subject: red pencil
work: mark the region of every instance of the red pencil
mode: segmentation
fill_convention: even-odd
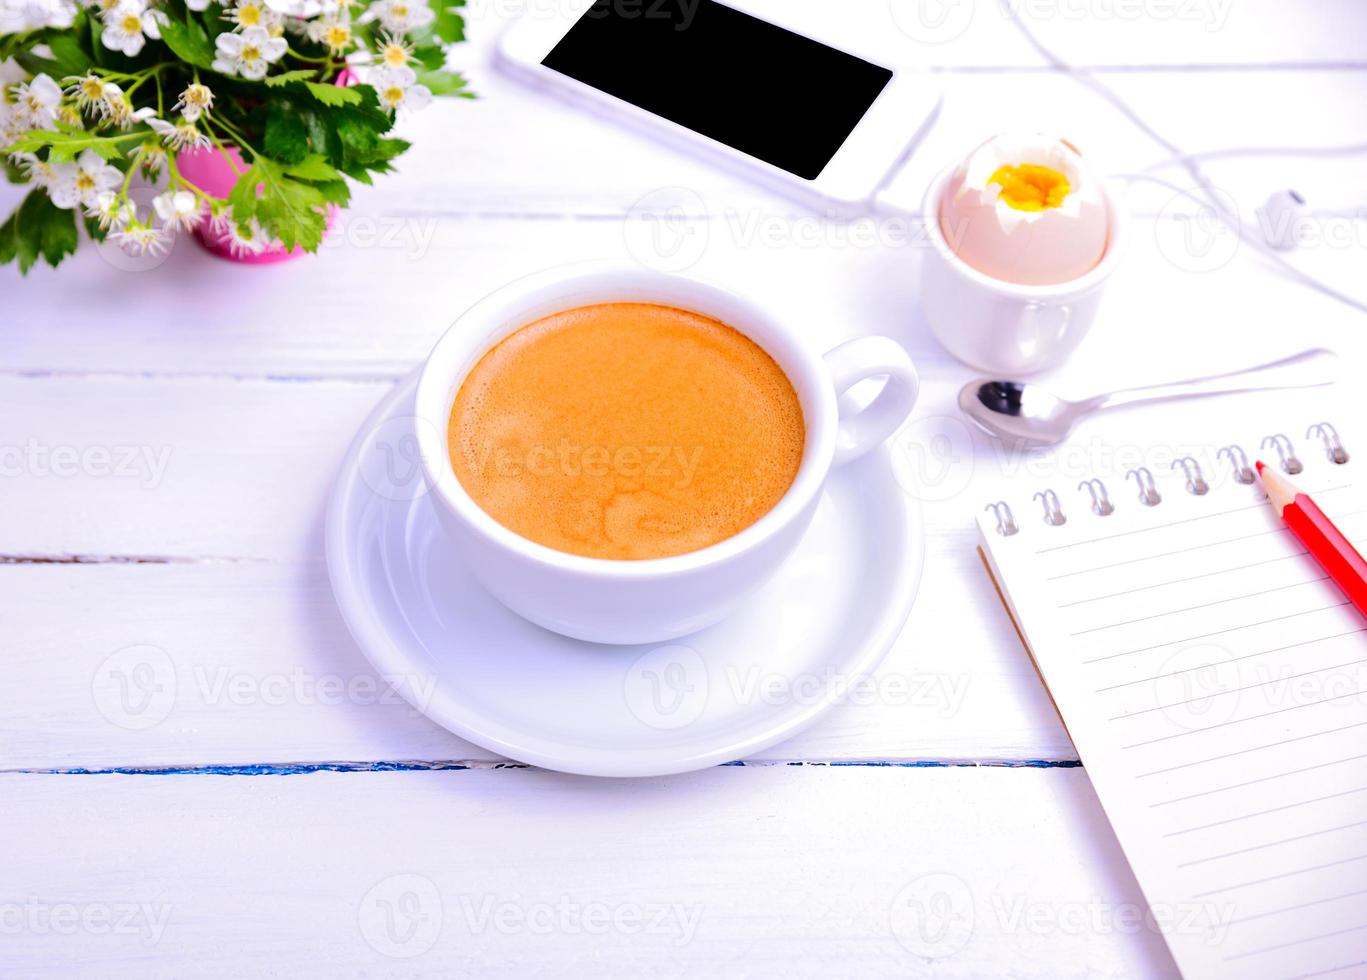
[[[1360,612],[1367,616],[1367,562],[1307,494],[1303,493],[1277,471],[1259,461],[1256,465],[1271,504],[1289,528]]]

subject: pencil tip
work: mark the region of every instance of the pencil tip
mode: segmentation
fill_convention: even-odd
[[[1260,476],[1265,468],[1265,464],[1260,460],[1255,462],[1255,466]]]

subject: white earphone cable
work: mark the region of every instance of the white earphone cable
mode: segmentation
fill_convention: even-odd
[[[1201,169],[1198,160],[1240,153],[1250,154],[1306,152],[1260,148],[1238,151],[1219,151],[1203,154],[1188,154],[1157,131],[1111,89],[1099,81],[1089,72],[1068,63],[1042,44],[1020,17],[1011,0],[998,0],[1005,15],[1032,48],[1054,68],[1068,75],[1108,102],[1146,135],[1169,153],[1171,158],[1147,169],[1174,164],[1180,165],[1195,183],[1195,188],[1185,188],[1144,174],[1116,174],[1117,178],[1159,183],[1185,194],[1199,194],[1201,201],[1212,210],[1238,238],[1280,268],[1294,280],[1363,313],[1367,313],[1367,304],[1328,285],[1298,268],[1264,241],[1246,232],[1239,216],[1221,200],[1213,185]],[[1351,146],[1312,149],[1308,155],[1347,155],[1367,151],[1367,146]]]

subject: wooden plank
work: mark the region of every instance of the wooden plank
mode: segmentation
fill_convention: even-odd
[[[1350,35],[1367,25],[1361,7],[1352,0],[1310,0],[1291,7],[1276,0],[1013,0],[1012,7],[1041,41],[1067,62],[1103,70],[1141,66],[1164,66],[1183,70],[1192,66],[1361,64],[1364,54]],[[840,46],[858,48],[885,62],[947,70],[973,70],[1045,66],[1045,61],[1026,44],[997,0],[967,0],[939,5],[903,0],[863,0],[841,18],[831,18],[829,6],[820,0],[730,0],[733,4]],[[524,9],[534,15],[551,7],[553,0],[473,0],[467,7],[473,44],[457,56],[466,61]]]
[[[11,681],[0,689],[0,769],[51,769],[283,763],[498,759],[431,723],[398,697],[357,650],[339,617],[322,563],[225,562],[185,564],[0,565],[0,616],[6,624]],[[844,761],[1071,760],[1077,758],[969,547],[956,554],[936,555],[937,576],[930,576],[907,631],[869,684],[799,736],[759,754],[758,759]],[[945,636],[945,622],[967,623],[953,643]]]
[[[94,972],[108,978],[283,974],[293,976],[957,976],[1156,977],[1176,975],[1159,930],[1142,924],[1143,901],[1082,770],[725,767],[683,777],[625,782],[580,779],[527,770],[316,774],[293,777],[0,775],[3,942],[7,976],[42,977]]]
[[[201,375],[283,379],[316,378],[393,379],[410,372],[462,310],[495,287],[538,268],[581,258],[652,259],[646,222],[411,219],[391,216],[391,227],[423,229],[431,243],[418,255],[399,247],[331,250],[314,262],[267,269],[229,266],[184,244],[152,280],[114,272],[94,253],[77,257],[59,280],[41,271],[21,281],[2,269],[7,309],[0,374],[43,374]],[[883,332],[904,341],[926,368],[938,363],[961,375],[926,332],[918,306],[920,250],[925,241],[918,221],[892,217],[845,226],[773,212],[740,210],[671,227],[696,261],[686,272],[717,280],[774,306],[820,345],[857,332]],[[1213,340],[1245,339],[1244,324],[1305,317],[1330,341],[1358,336],[1358,315],[1283,279],[1186,200],[1175,200],[1170,216],[1156,222],[1136,221],[1128,256],[1112,285],[1102,326],[1113,342],[1137,348],[1166,342],[1165,323],[1217,307],[1224,315],[1210,327]],[[1297,266],[1349,292],[1361,291],[1353,277],[1367,233],[1367,220],[1327,215],[1306,222],[1318,238],[1291,258]],[[1181,243],[1194,230],[1210,256],[1188,260]],[[147,304],[146,314],[111,319],[102,310],[135,308]]]
[[[915,329],[915,269],[923,239],[917,217],[892,213],[852,225],[828,221],[624,129],[571,110],[495,76],[485,101],[437,104],[411,121],[410,134],[417,142],[397,175],[359,193],[323,255],[280,267],[246,268],[216,260],[186,240],[158,268],[133,272],[121,254],[88,249],[58,272],[42,267],[22,280],[12,266],[0,270],[5,340],[0,371],[229,374],[259,377],[395,377],[409,369],[460,311],[489,290],[529,270],[582,258],[651,259],[655,226],[643,213],[661,213],[683,251],[668,264],[675,269],[697,255],[691,271],[730,280],[745,290],[790,300],[792,309],[902,333]],[[1367,129],[1367,97],[1367,72],[1239,72],[1183,76],[1159,73],[1114,76],[1113,82],[1171,136],[1193,151],[1266,142],[1295,146],[1345,142]],[[919,211],[921,191],[934,172],[995,130],[1065,127],[1106,173],[1142,170],[1163,154],[1101,101],[1065,78],[1042,75],[955,75],[941,121],[888,194],[889,205]],[[1354,258],[1367,241],[1367,221],[1352,218],[1367,189],[1363,157],[1302,159],[1259,156],[1210,162],[1209,174],[1248,220],[1271,191],[1294,183],[1315,208],[1306,230],[1315,237],[1294,259],[1307,269],[1351,290]],[[1190,303],[1231,302],[1235,313],[1251,282],[1266,290],[1258,266],[1241,258],[1220,274],[1177,281],[1150,262],[1156,230],[1140,227],[1132,253],[1133,303],[1146,322],[1172,315],[1174,291],[1191,294]],[[1168,189],[1145,184],[1131,190],[1132,210],[1163,218],[1170,243],[1195,205]],[[1173,112],[1194,88],[1219,114]],[[0,188],[0,209],[17,200],[19,188]],[[1286,291],[1288,309],[1303,301],[1300,291]],[[1246,309],[1264,308],[1256,292]],[[138,311],[111,320],[110,310]]]

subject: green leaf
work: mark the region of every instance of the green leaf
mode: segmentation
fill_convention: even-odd
[[[60,77],[72,76],[84,74],[90,67],[92,61],[77,39],[80,28],[74,23],[72,29],[59,33],[51,33],[48,38],[48,46],[53,60],[60,72]],[[83,12],[78,16],[84,16]]]
[[[88,234],[91,239],[96,242],[103,242],[107,238],[109,231],[101,226],[98,219],[87,216],[83,218],[83,223]]]
[[[457,93],[464,89],[468,83],[466,79],[458,73],[444,70],[437,71],[424,71],[418,73],[418,81],[429,88],[433,95],[439,96]]]
[[[339,173],[337,180],[321,182],[316,185],[318,189],[328,203],[344,208],[350,201],[350,187]]]
[[[189,64],[204,68],[211,68],[215,57],[215,48],[204,27],[192,15],[183,21],[169,18],[161,26],[161,38],[176,56]]]
[[[341,176],[321,155],[314,154],[283,169],[287,175],[305,180],[326,182],[339,180]]]
[[[114,53],[103,46],[101,38],[103,29],[101,18],[97,17],[89,17],[86,22],[89,28],[90,42],[90,49],[93,61],[98,65],[107,66]]]
[[[294,82],[310,80],[317,75],[317,71],[312,69],[297,69],[266,77],[264,81],[267,86],[272,88],[281,87]]]
[[[432,25],[432,29],[439,38],[449,44],[455,43],[464,40],[464,19],[455,9],[464,3],[445,4],[438,0],[436,7],[436,17]]]
[[[303,120],[291,110],[287,102],[272,101],[267,108],[264,132],[264,149],[267,155],[287,163],[297,163],[304,160],[309,154],[308,130]]]
[[[34,189],[26,198],[0,229],[0,265],[17,260],[21,273],[27,273],[40,256],[55,268],[68,255],[74,253],[78,242],[75,211],[56,208],[43,190]]]
[[[413,54],[413,60],[423,68],[431,71],[442,70],[446,63],[446,53],[438,44],[426,44],[415,47]]]
[[[22,51],[14,53],[13,59],[31,75],[45,73],[59,80],[63,74],[57,61],[37,55],[31,51]]]
[[[9,152],[37,152],[45,147],[48,149],[47,162],[56,164],[73,160],[83,149],[93,149],[107,160],[118,161],[123,159],[115,143],[103,141],[84,131],[32,130],[5,149]]]
[[[331,107],[336,107],[357,105],[361,104],[361,94],[352,88],[306,81],[306,86],[312,95],[320,102]]]
[[[254,166],[238,180],[229,196],[234,218],[242,223],[254,217],[267,232],[279,239],[286,248],[302,247],[307,251],[316,251],[325,232],[327,198],[316,186],[288,177],[280,165],[264,157],[256,157]]]

